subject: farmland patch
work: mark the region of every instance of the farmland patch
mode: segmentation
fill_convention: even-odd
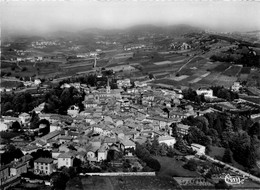
[[[170,64],[173,62],[169,61],[160,61],[162,62],[158,62],[152,63],[156,65],[161,65]]]
[[[240,71],[241,70],[241,66],[239,66],[235,65],[237,66],[232,66],[226,70],[222,73],[223,75],[232,76],[237,76],[237,75]]]

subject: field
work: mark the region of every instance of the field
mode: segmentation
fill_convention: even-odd
[[[251,68],[249,67],[243,67],[240,72],[240,74],[250,74]]]
[[[35,64],[36,63],[26,62],[22,62],[17,65],[16,63],[4,63],[4,69],[3,66],[1,71],[8,73],[9,71],[11,74],[11,76],[22,77],[29,76],[29,77],[38,75],[39,76],[43,76],[47,74],[53,74],[53,75],[57,74],[58,71],[59,73],[59,62],[43,62]],[[24,70],[20,69],[22,68],[26,68]]]
[[[223,75],[232,76],[237,76],[238,74],[241,70],[241,66],[238,66],[234,65],[230,67],[222,73]]]
[[[218,63],[218,66],[217,66],[210,71],[214,72],[222,72],[229,68],[230,64],[228,63]]]
[[[89,177],[75,178],[72,180],[70,180],[67,184],[66,190],[140,190],[138,189],[147,190],[155,190],[160,189],[164,190],[171,189],[181,189],[179,188],[178,188],[175,181],[171,178],[164,177],[164,178],[153,176],[115,176],[111,177],[97,176],[87,176]]]

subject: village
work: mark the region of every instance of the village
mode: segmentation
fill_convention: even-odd
[[[204,101],[199,103],[191,100],[190,91],[173,88],[169,85],[151,84],[147,82],[131,81],[127,78],[116,81],[116,88],[112,89],[110,85],[111,79],[107,77],[106,84],[102,87],[90,86],[79,82],[69,83],[60,83],[59,88],[64,91],[74,90],[83,95],[82,108],[78,105],[70,105],[66,115],[46,112],[47,102],[43,102],[27,113],[20,113],[17,117],[1,116],[1,131],[15,131],[22,134],[11,138],[8,144],[1,144],[1,154],[2,158],[0,171],[1,175],[1,188],[6,189],[11,186],[18,184],[22,179],[37,180],[41,179],[47,185],[54,185],[53,178],[45,178],[40,176],[51,176],[60,172],[65,168],[81,167],[80,171],[74,170],[78,176],[94,172],[151,172],[160,170],[160,163],[158,168],[151,157],[147,159],[142,156],[141,147],[150,144],[159,150],[154,154],[173,157],[180,159],[185,158],[186,166],[193,157],[198,160],[202,158],[214,163],[220,162],[206,154],[208,148],[207,144],[198,144],[199,140],[193,140],[180,146],[185,136],[190,135],[193,124],[184,124],[185,119],[187,123],[190,118],[202,117],[207,114],[218,113],[227,113],[244,115],[259,122],[259,105],[242,99],[227,100],[214,96],[213,89],[197,89],[194,93]],[[13,160],[4,165],[3,155],[9,151],[11,145],[14,150],[20,149],[20,156],[13,155]],[[259,182],[259,178],[255,177],[236,168],[232,168],[233,173],[249,177],[250,180]],[[205,181],[186,184],[215,186],[209,182]],[[232,87],[230,92],[239,91],[240,85],[235,83]],[[231,166],[220,163],[221,167],[231,168]],[[190,181],[198,176],[188,175]],[[177,177],[180,186],[185,183]],[[206,169],[204,168],[201,176],[205,175]],[[36,127],[30,127],[36,121]],[[28,172],[35,175],[30,176]],[[123,167],[127,163],[128,167]]]

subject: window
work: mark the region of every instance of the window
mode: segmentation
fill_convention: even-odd
[[[48,170],[48,167],[44,168],[47,170]],[[46,170],[46,172],[47,172],[47,171]]]

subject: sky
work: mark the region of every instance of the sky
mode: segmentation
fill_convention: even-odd
[[[92,0],[82,1],[68,1],[63,2],[59,1],[29,1],[2,2],[1,7],[1,29],[12,31],[23,31],[34,32],[38,31],[45,32],[60,30],[74,31],[92,27],[108,29],[117,28],[123,28],[139,24],[169,25],[182,24],[189,24],[219,31],[251,31],[260,29],[260,2],[218,1],[193,1],[185,0],[184,2],[180,1],[169,1],[165,0],[155,1],[144,0],[116,1],[96,1]]]

